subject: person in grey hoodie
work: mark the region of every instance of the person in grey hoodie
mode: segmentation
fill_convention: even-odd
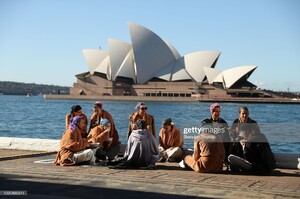
[[[139,168],[154,168],[156,163],[159,158],[159,151],[154,136],[147,131],[146,127],[146,123],[144,120],[140,119],[134,123],[135,127],[128,139],[127,146],[125,152],[123,161],[119,164],[115,166],[111,167],[112,168],[130,169]]]

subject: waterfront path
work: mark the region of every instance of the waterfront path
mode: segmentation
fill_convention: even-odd
[[[116,170],[105,167],[84,165],[71,167],[63,167],[55,166],[51,163],[55,157],[54,153],[37,152],[14,150],[0,149],[0,193],[0,197],[12,198],[12,196],[4,196],[3,193],[14,193],[10,191],[27,191],[27,196],[14,196],[14,198],[43,198],[47,199],[58,198],[131,198],[188,198],[232,198],[299,198],[300,194],[300,170],[295,170],[279,169],[275,170],[272,176],[255,176],[239,175],[227,173],[217,174],[199,174],[193,171],[184,170],[178,167],[178,163],[158,163],[155,170],[124,170],[120,169]]]

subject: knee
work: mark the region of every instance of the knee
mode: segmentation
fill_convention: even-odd
[[[235,158],[235,156],[231,154],[230,154],[227,159],[231,164]]]

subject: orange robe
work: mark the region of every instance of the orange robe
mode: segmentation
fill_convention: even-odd
[[[99,126],[93,128],[90,132],[87,138],[88,138],[88,142],[93,143],[100,143],[100,147],[103,148],[109,148],[111,146],[110,142],[106,142],[107,138],[113,138],[113,140],[117,138],[115,137],[110,137],[110,132],[104,133],[103,132],[105,131],[103,127],[104,126],[99,125]]]
[[[139,112],[135,112],[130,116],[130,120],[128,128],[127,139],[127,141],[132,131],[133,130],[131,125],[137,121],[137,120],[141,119],[145,121],[146,121],[146,125],[147,131],[153,134],[154,138],[156,138],[156,131],[155,127],[154,118],[152,115],[146,114],[145,116],[141,116],[137,113]]]
[[[201,173],[216,172],[221,172],[223,169],[223,162],[225,155],[225,153],[223,143],[221,137],[217,135],[204,133],[199,135],[199,137],[195,140],[194,145],[194,152],[193,156],[186,156],[184,160],[187,165],[197,172]]]
[[[57,154],[56,157],[56,161],[55,159],[54,164],[62,166],[68,166],[75,165],[75,162],[69,159],[73,156],[75,152],[81,151],[85,149],[89,146],[89,144],[86,138],[82,138],[82,136],[79,128],[77,127],[76,126],[75,130],[67,129],[64,133],[60,142],[60,149]]]
[[[171,132],[166,132],[166,131],[163,127],[160,131],[159,136],[159,146],[163,147],[165,150],[170,148],[174,148],[177,147],[182,148],[183,144],[183,137],[181,133],[176,127],[173,123],[172,125],[171,130]]]
[[[119,140],[119,136],[117,130],[116,130],[113,118],[107,111],[103,110],[102,111],[102,115],[100,116],[96,115],[98,114],[93,113],[91,117],[90,128],[90,133],[94,127],[101,125],[100,124],[101,118],[104,119],[108,119],[110,122],[111,126],[111,130],[109,136],[111,138],[113,138],[113,140],[110,145],[110,147],[112,147],[118,144],[120,144]]]
[[[82,136],[83,137],[87,137],[87,129],[88,121],[86,115],[83,114],[81,117],[82,117],[85,124],[83,129],[80,129]],[[69,129],[70,121],[71,117],[73,117],[75,116],[71,114],[67,114],[66,117],[66,129]]]

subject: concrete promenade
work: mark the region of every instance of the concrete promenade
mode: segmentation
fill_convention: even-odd
[[[73,167],[61,167],[51,164],[55,157],[55,152],[41,152],[35,151],[0,149],[0,194],[0,198],[43,198],[47,199],[88,198],[193,198],[300,198],[300,170],[276,169],[271,176],[253,176],[241,175],[225,172],[221,174],[200,174],[193,171],[180,169],[177,163],[158,163],[155,170],[124,170],[120,169],[116,170],[100,166],[93,166],[85,165]],[[27,196],[10,196],[2,194],[16,193],[14,191],[26,191],[21,193],[27,193]]]

